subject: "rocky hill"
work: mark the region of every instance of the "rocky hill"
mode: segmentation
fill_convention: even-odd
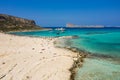
[[[0,14],[0,31],[4,31],[2,32],[9,31],[16,31],[29,30],[33,30],[36,29],[34,30],[38,29],[42,29],[38,26],[37,26],[34,20],[30,20],[26,19],[13,16],[4,14]]]

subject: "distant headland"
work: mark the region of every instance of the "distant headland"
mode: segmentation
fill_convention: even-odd
[[[42,29],[40,26],[36,25],[35,21],[34,20],[30,20],[26,19],[13,16],[5,14],[0,14],[0,31],[6,32],[7,31],[16,31],[29,30],[35,30]]]
[[[69,23],[65,25],[67,26],[65,27],[74,28],[104,28],[106,26],[100,25],[77,25]]]

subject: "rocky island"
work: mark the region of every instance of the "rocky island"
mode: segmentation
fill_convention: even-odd
[[[69,23],[65,25],[67,26],[65,27],[72,28],[104,28],[104,25],[78,25]]]
[[[29,30],[35,30],[42,29],[40,26],[36,25],[35,21],[34,20],[30,20],[26,19],[13,16],[4,14],[0,14],[0,31],[6,32],[7,31],[16,31]]]

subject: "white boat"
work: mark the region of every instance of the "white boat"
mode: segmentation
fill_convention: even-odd
[[[54,30],[63,31],[66,29],[64,28],[57,28]]]

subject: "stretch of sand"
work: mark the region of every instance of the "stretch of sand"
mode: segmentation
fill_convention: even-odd
[[[70,51],[65,49],[55,48],[53,44],[53,42],[55,39],[35,38],[18,36],[11,35],[0,33],[0,80],[70,80],[70,77],[71,73],[69,70],[72,66],[74,62],[72,58],[76,56],[76,53]]]

